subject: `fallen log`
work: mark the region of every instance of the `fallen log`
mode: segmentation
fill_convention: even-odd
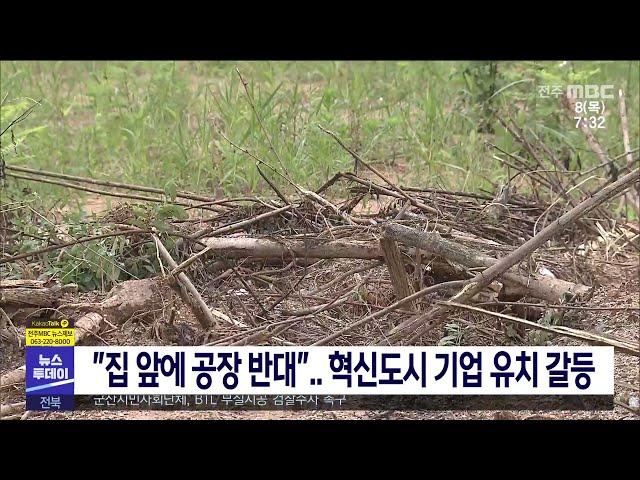
[[[296,263],[301,266],[308,265],[321,259],[329,259],[346,258],[384,261],[383,252],[378,243],[359,241],[338,240],[320,243],[316,240],[306,242],[294,240],[275,240],[264,238],[242,237],[217,238],[213,237],[201,240],[206,246],[207,253],[222,258],[264,261],[266,265],[276,265],[284,260],[296,259]],[[436,275],[454,279],[459,279],[464,272],[448,263],[435,260],[428,263]]]
[[[80,303],[61,305],[57,310],[74,310],[86,312],[95,312],[101,316],[102,320],[98,321],[96,317],[87,317],[82,325],[88,332],[96,333],[95,324],[104,321],[120,325],[133,317],[140,317],[163,310],[174,303],[181,290],[172,288],[172,284],[176,280],[168,276],[164,278],[159,277],[137,280],[129,280],[116,285],[109,293],[106,299],[99,303]],[[210,308],[209,309],[213,315],[228,322],[233,323],[231,319],[222,313]],[[184,305],[189,305],[186,301]],[[75,325],[79,325],[79,320]]]
[[[413,247],[420,248],[423,252],[437,256],[468,267],[489,267],[496,264],[499,260],[457,243],[443,238],[436,232],[423,232],[398,224],[392,223],[385,226],[384,231],[384,237]],[[551,302],[558,302],[569,296],[588,294],[589,287],[558,279],[536,275],[522,275],[511,272],[505,272],[501,277],[508,283],[524,294]]]
[[[72,292],[77,291],[77,285],[71,284],[62,286],[57,284],[51,286],[47,286],[46,282],[33,280],[0,280],[0,306],[17,307],[55,307],[58,303],[63,293]]]
[[[320,243],[316,240],[298,241],[292,241],[281,239],[276,240],[264,238],[238,237],[223,238],[212,237],[201,240],[213,254],[230,258],[243,258],[247,257],[268,258],[277,258],[290,259],[294,257],[311,258],[347,258],[370,259],[382,259],[383,256],[379,246],[370,242],[338,240]]]
[[[85,303],[61,305],[57,308],[62,311],[72,309],[87,311],[75,323],[75,343],[80,344],[92,335],[97,334],[105,321],[120,324],[137,315],[143,315],[162,309],[171,302],[174,292],[166,283],[157,278],[133,280],[123,282],[112,289],[104,301],[96,304]],[[0,377],[0,390],[24,383],[25,377],[25,366],[22,366]]]

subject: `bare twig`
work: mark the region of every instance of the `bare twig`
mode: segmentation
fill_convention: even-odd
[[[114,232],[88,237],[83,238],[60,244],[51,245],[51,246],[29,252],[25,252],[20,254],[9,257],[0,258],[0,264],[12,262],[25,258],[62,249],[79,244],[116,236],[139,234],[148,234],[153,232],[151,230],[137,229],[115,232]]]
[[[240,230],[266,219],[288,211],[292,209],[293,205],[289,204],[289,205],[243,220],[225,225],[215,228],[205,228],[193,234],[190,238],[197,239],[206,236],[216,236],[225,234]]]
[[[481,313],[515,323],[527,326],[531,328],[544,331],[555,335],[568,337],[599,345],[605,345],[612,346],[618,350],[636,356],[640,356],[640,350],[636,344],[620,340],[615,340],[595,334],[574,329],[562,326],[549,326],[540,324],[513,316],[487,310],[477,307],[450,301],[437,301],[438,304],[467,310]]]
[[[256,163],[256,168],[259,174],[276,194],[285,204],[286,205],[290,205],[290,203],[285,196],[260,168],[260,163]]]
[[[579,311],[640,311],[640,308],[634,307],[593,307],[573,305],[563,304],[549,304],[537,303],[515,302],[498,301],[500,302],[482,302],[477,305],[494,306],[514,306],[533,307],[553,309],[578,310]]]
[[[212,206],[201,206],[179,201],[173,201],[166,199],[145,196],[133,194],[128,194],[86,187],[67,182],[25,176],[11,173],[7,173],[7,177],[11,177],[23,180],[32,181],[42,183],[50,184],[101,195],[137,200],[159,203],[168,203],[188,207],[194,207],[212,211],[220,211],[217,209]]]
[[[58,178],[77,182],[123,189],[153,193],[164,195],[165,191],[161,189],[139,185],[108,181],[101,180],[97,180],[90,178],[33,169],[25,167],[13,166],[7,166],[6,170],[13,171],[54,178]],[[213,198],[199,195],[183,191],[176,192],[176,197],[205,202],[209,202],[210,205],[215,204],[216,200]],[[226,211],[226,209],[221,209],[221,211]]]
[[[23,112],[19,116],[12,120],[6,128],[0,132],[0,138],[8,130],[17,124],[23,121],[32,113],[36,106],[41,104],[39,103],[42,99],[37,101]]]

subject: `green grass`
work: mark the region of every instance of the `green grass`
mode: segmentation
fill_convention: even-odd
[[[486,64],[471,62],[194,62],[0,62],[1,129],[12,120],[17,109],[41,100],[30,117],[13,129],[18,145],[14,147],[6,133],[1,147],[7,164],[166,188],[174,186],[204,194],[271,194],[255,169],[255,162],[228,144],[216,130],[275,166],[276,161],[254,115],[234,68],[238,67],[247,81],[266,130],[293,180],[308,188],[316,188],[337,171],[352,169],[353,161],[335,142],[317,128],[318,124],[334,131],[367,160],[390,170],[402,166],[401,183],[469,190],[490,189],[508,174],[485,146],[486,139],[510,152],[519,150],[510,136],[494,121],[495,134],[479,133],[478,126],[488,118],[488,105],[506,117],[511,110],[521,126],[527,125],[557,150],[565,143],[581,155],[583,169],[598,163],[584,139],[554,98],[538,98],[537,85],[611,84],[626,91],[632,148],[638,147],[639,62],[498,62],[495,78]],[[606,128],[596,134],[611,156],[623,152],[617,100],[607,100]],[[29,187],[47,202],[75,203],[81,194],[50,185],[29,183]],[[5,185],[16,192],[28,184],[8,178]],[[276,183],[289,193],[293,191],[275,176]]]
[[[225,141],[219,132],[274,166],[279,164],[269,148],[270,140],[293,180],[305,188],[317,188],[336,172],[353,169],[353,159],[317,126],[336,132],[353,150],[404,185],[444,187],[466,191],[491,190],[509,174],[486,146],[488,140],[504,150],[526,155],[490,114],[493,110],[536,132],[554,152],[567,146],[572,150],[571,168],[577,168],[578,154],[585,170],[600,163],[555,98],[538,98],[538,85],[611,84],[626,91],[632,149],[639,146],[640,62],[466,62],[0,62],[0,131],[38,100],[30,116],[2,135],[2,155],[7,164],[162,188],[169,194],[177,188],[208,195],[273,195],[259,175],[252,160]],[[82,237],[102,232],[100,223],[87,222],[82,207],[87,197],[75,190],[7,177],[0,189],[0,203],[10,215],[8,235],[23,233],[11,247],[12,253],[32,251],[60,236],[59,218],[70,236]],[[119,280],[153,275],[159,271],[152,245],[128,247],[117,237],[75,246],[60,256],[57,252],[42,257],[43,262],[6,264],[8,278],[57,278],[64,283],[78,283],[83,290],[106,289]],[[607,100],[606,128],[595,133],[612,157],[623,153],[617,100]],[[266,130],[265,138],[234,68],[241,70]],[[296,193],[278,175],[270,178],[290,196]],[[150,210],[161,225],[167,206]],[[63,205],[70,207],[55,220],[49,210]]]

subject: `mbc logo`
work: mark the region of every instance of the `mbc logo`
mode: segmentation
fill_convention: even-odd
[[[615,86],[612,85],[567,85],[567,97],[575,99],[610,99],[614,98],[614,94],[611,92]]]

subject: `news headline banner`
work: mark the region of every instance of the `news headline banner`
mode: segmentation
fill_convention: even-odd
[[[358,395],[407,395],[411,396],[440,395],[490,395],[494,396],[535,395],[614,395],[614,352],[612,347],[306,347],[174,347],[152,346],[146,347],[74,347],[74,377],[73,394],[78,395]]]
[[[609,347],[208,347],[73,347],[69,333],[60,330],[74,327],[69,324],[45,325],[57,331],[31,331],[27,353],[27,404],[31,410],[291,410],[609,410],[613,408],[613,349]],[[43,329],[44,325],[31,325],[35,329]]]

